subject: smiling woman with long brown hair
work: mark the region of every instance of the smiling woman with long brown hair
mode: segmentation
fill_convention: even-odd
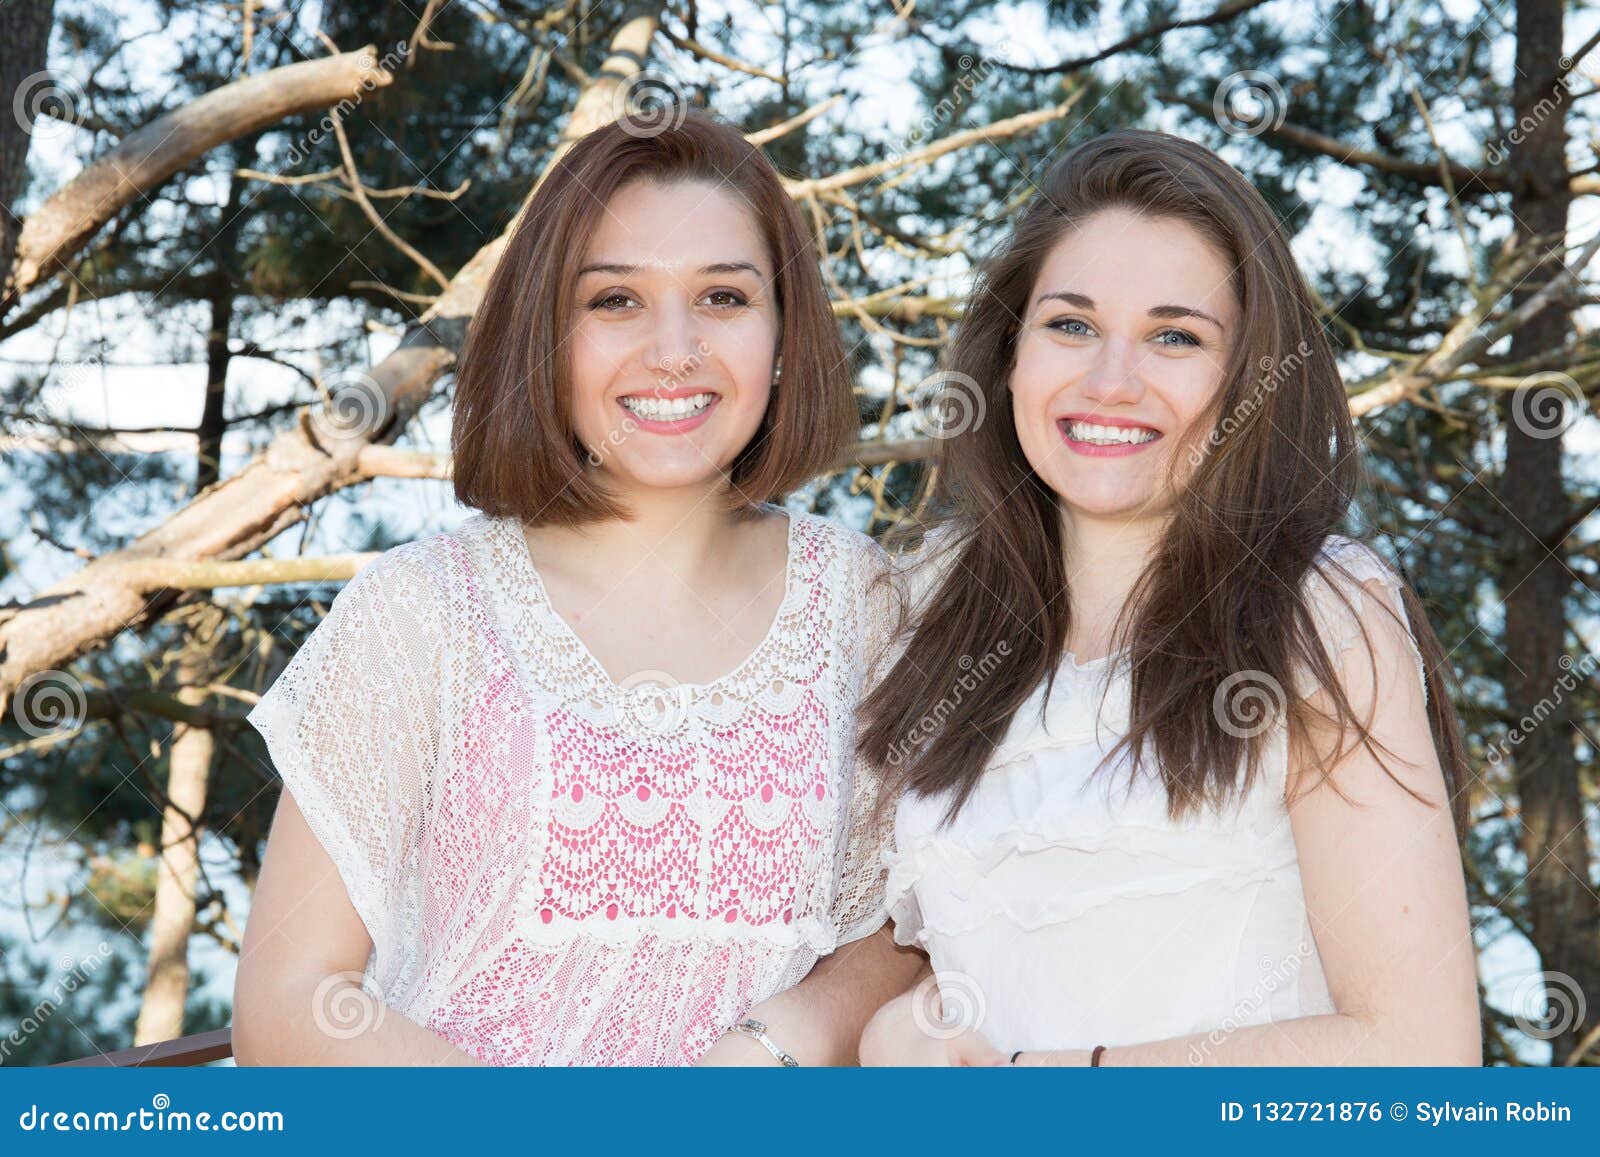
[[[939,507],[946,515],[907,564],[914,618],[898,663],[866,704],[861,750],[887,771],[898,806],[888,892],[898,940],[926,949],[934,976],[882,1008],[862,1038],[864,1062],[1038,1064],[1479,1064],[1474,958],[1460,857],[1468,775],[1440,646],[1415,595],[1371,548],[1344,534],[1360,484],[1357,442],[1333,355],[1278,221],[1253,186],[1208,149],[1168,134],[1125,130],[1084,143],[1054,166],[1008,240],[981,271],[947,368],[981,420],[941,444]]]

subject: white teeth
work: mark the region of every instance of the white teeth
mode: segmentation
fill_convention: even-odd
[[[1155,430],[1108,426],[1077,421],[1068,423],[1070,436],[1075,440],[1099,444],[1140,444],[1154,440],[1158,435]]]
[[[717,396],[712,393],[702,393],[693,396],[667,399],[638,395],[625,396],[620,400],[629,411],[642,418],[653,421],[674,421],[696,416],[710,406]]]

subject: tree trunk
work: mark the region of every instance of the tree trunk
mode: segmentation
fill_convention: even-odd
[[[1520,798],[1530,924],[1547,982],[1551,1028],[1566,1027],[1552,1038],[1553,1063],[1563,1064],[1586,1029],[1600,1021],[1600,904],[1591,886],[1591,862],[1571,715],[1571,660],[1566,657],[1566,613],[1573,590],[1562,538],[1569,503],[1562,467],[1563,440],[1533,397],[1542,389],[1550,400],[1551,380],[1537,380],[1502,397],[1506,453],[1502,490],[1505,562],[1499,583],[1505,608],[1506,695],[1510,717],[1544,719],[1524,733],[1514,751],[1515,780]],[[1557,79],[1563,32],[1562,0],[1520,0],[1517,13],[1517,42],[1513,124],[1534,127],[1510,152],[1513,216],[1518,244],[1564,242],[1571,198],[1565,154],[1565,94]],[[1509,358],[1514,362],[1561,348],[1572,332],[1569,306],[1558,303],[1542,310],[1514,334]],[[1558,255],[1534,270],[1516,296],[1523,301],[1562,270]],[[1578,1004],[1587,1004],[1587,1016],[1576,1016]]]
[[[30,100],[32,86],[24,84],[28,78],[43,72],[47,63],[49,33],[52,25],[54,0],[12,0],[0,4],[0,92],[10,107],[0,119],[0,300],[4,300],[22,224],[13,207],[26,188],[26,163],[31,137],[20,113]]]
[[[207,338],[207,375],[202,415],[197,429],[198,441],[194,492],[198,494],[220,480],[222,440],[227,429],[226,412],[226,384],[231,358],[229,342],[237,292],[233,275],[238,263],[237,245],[247,182],[235,175],[230,181],[229,195],[223,208],[217,232],[210,248],[216,267],[210,279],[213,287],[209,297],[211,315]],[[256,135],[241,142],[235,168],[250,168],[256,163],[260,136]]]
[[[161,839],[161,860],[150,927],[148,976],[133,1043],[138,1046],[183,1036],[184,1011],[190,984],[187,951],[195,920],[200,830],[198,821],[204,810],[215,743],[211,730],[179,723],[174,729],[169,758],[168,804],[164,811]],[[197,643],[178,671],[180,701],[198,706],[205,702],[212,673],[204,650]]]

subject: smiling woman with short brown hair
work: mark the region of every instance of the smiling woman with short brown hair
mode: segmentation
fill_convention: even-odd
[[[843,357],[811,247],[772,167],[731,126],[691,112],[676,124],[617,123],[580,140],[555,167],[512,232],[464,349],[455,394],[456,493],[480,511],[455,530],[390,550],[356,576],[252,713],[286,785],[252,909],[236,990],[234,1051],[242,1063],[394,1063],[601,1065],[851,1063],[865,1018],[908,979],[916,960],[894,948],[885,926],[875,777],[855,762],[855,707],[889,634],[885,555],[866,535],[768,501],[834,461],[855,414]]]

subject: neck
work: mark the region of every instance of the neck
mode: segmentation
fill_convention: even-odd
[[[688,580],[712,566],[725,548],[736,519],[722,500],[720,480],[713,486],[676,488],[640,488],[619,492],[618,499],[632,516],[570,527],[535,527],[531,533],[571,560],[618,576],[664,570]]]
[[[1124,518],[1100,518],[1063,507],[1061,521],[1067,578],[1075,606],[1087,614],[1117,613],[1141,573],[1167,525],[1166,519],[1158,517]]]

